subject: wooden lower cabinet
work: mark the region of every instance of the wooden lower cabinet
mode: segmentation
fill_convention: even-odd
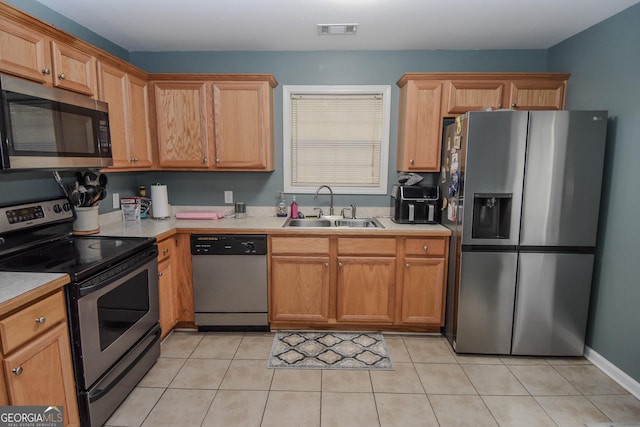
[[[174,236],[158,241],[158,277],[159,299],[159,320],[161,328],[161,338],[163,338],[175,327],[178,322],[176,270],[175,264],[176,240]]]
[[[430,259],[412,258],[405,258],[405,262],[403,278],[403,292],[400,324],[426,324],[443,325],[444,319],[444,286],[445,260],[441,258]]]
[[[405,238],[403,246],[402,271],[401,305],[398,323],[404,325],[421,325],[444,326],[444,319],[447,261],[446,256],[448,252],[448,238]]]
[[[272,256],[271,261],[271,281],[274,285],[271,289],[270,308],[269,313],[271,321],[329,322],[329,288],[330,284],[329,263],[329,257],[315,256]]]
[[[395,257],[338,257],[337,294],[337,322],[348,322],[384,324],[392,325],[394,318],[395,267],[396,261]]]
[[[0,329],[3,335],[2,348],[3,357],[2,364],[6,391],[0,391],[0,404],[23,405],[64,406],[64,424],[68,426],[79,426],[79,419],[69,337],[65,311],[63,291],[59,291],[33,304],[28,305],[16,312],[0,319]],[[7,339],[17,327],[21,336],[28,338],[24,343]],[[54,316],[61,311],[64,316],[59,320]],[[47,313],[54,313],[51,317]],[[34,317],[34,306],[36,312]]]
[[[296,328],[376,329],[436,332],[443,323],[444,292],[445,286],[447,237],[412,239],[401,237],[297,237],[271,236],[270,240],[269,317],[272,329]],[[410,264],[412,268],[406,268],[404,264]]]

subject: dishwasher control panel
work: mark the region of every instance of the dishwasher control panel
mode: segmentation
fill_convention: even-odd
[[[267,252],[267,240],[266,235],[224,235],[202,234],[191,234],[191,255],[265,255]]]

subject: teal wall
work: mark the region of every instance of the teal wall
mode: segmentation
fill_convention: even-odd
[[[640,217],[640,141],[640,57],[638,44],[640,40],[640,3],[617,15],[551,48],[548,55],[549,71],[571,72],[567,103],[567,109],[605,109],[609,111],[609,124],[596,264],[587,345],[640,383],[640,288],[640,227],[636,222]]]

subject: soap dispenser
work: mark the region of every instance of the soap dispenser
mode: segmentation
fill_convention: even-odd
[[[298,218],[298,205],[296,201],[296,197],[294,196],[293,195],[293,200],[291,206],[291,218]]]

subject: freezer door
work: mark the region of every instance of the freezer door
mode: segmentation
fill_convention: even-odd
[[[513,354],[518,355],[553,356],[579,356],[583,354],[594,258],[591,254],[544,253],[519,253],[518,280],[513,339]]]
[[[513,246],[518,244],[528,118],[528,111],[496,111],[492,112],[469,112],[463,131],[463,138],[466,142],[466,151],[464,191],[463,245]],[[494,237],[486,237],[492,234],[486,230],[493,228],[501,231]],[[474,214],[476,226],[483,229],[473,234]],[[509,230],[505,235],[501,230]]]
[[[603,111],[538,111],[530,113],[529,138],[527,150],[523,204],[521,239],[520,246],[578,246],[591,247],[595,246],[597,229],[605,146],[607,113]]]
[[[470,252],[462,251],[461,258],[461,275],[459,293],[456,339],[454,349],[460,353],[510,354],[514,303],[517,256],[516,252]]]

